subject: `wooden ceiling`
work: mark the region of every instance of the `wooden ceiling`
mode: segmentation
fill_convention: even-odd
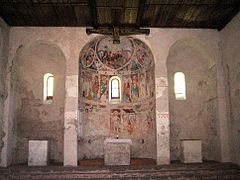
[[[240,0],[0,0],[0,16],[11,26],[66,26],[73,27],[77,26],[82,27],[92,27],[96,28],[101,27],[132,27],[136,28],[143,27],[165,27],[188,28],[208,28],[221,30],[239,11],[240,5]]]

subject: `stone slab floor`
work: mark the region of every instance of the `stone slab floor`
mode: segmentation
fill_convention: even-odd
[[[0,180],[19,179],[35,180],[50,179],[156,179],[171,180],[175,179],[180,180],[211,180],[215,179],[220,180],[224,179],[231,180],[240,180],[240,167],[235,164],[229,163],[208,162],[191,164],[173,163],[169,165],[156,166],[150,163],[150,161],[145,161],[149,163],[146,165],[144,165],[139,161],[129,166],[102,166],[102,160],[97,160],[87,163],[87,161],[80,162],[81,166],[75,167],[65,167],[58,165],[52,165],[44,167],[29,167],[25,165],[14,166],[6,168],[0,168]]]

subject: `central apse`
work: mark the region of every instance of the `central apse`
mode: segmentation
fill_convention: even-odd
[[[130,37],[120,37],[120,44],[113,44],[112,38],[108,36],[101,36],[95,38],[84,46],[80,54],[79,79],[79,117],[80,115],[78,134],[78,155],[79,159],[88,159],[103,158],[103,153],[104,140],[107,138],[124,138],[131,139],[133,143],[131,151],[131,157],[136,158],[155,158],[156,154],[156,133],[155,110],[155,97],[154,74],[154,60],[150,49],[145,43],[138,39]],[[117,99],[113,97],[114,86],[111,84],[114,77],[117,81],[119,86],[117,92],[119,96]]]

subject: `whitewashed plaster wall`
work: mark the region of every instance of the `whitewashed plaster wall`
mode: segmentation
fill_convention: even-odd
[[[60,28],[40,27],[39,28],[33,27],[13,27],[10,31],[9,67],[11,66],[11,62],[19,46],[26,44],[33,41],[40,40],[48,41],[57,45],[64,53],[66,61],[66,75],[65,88],[66,92],[65,101],[65,119],[64,126],[65,130],[64,139],[64,165],[77,165],[77,128],[78,90],[78,64],[80,49],[94,36],[87,36],[84,28],[66,28],[58,27]],[[218,70],[221,65],[221,58],[218,44],[220,40],[218,31],[214,30],[200,29],[196,30],[190,29],[151,29],[151,34],[148,36],[136,36],[148,44],[154,54],[155,62],[155,67],[156,99],[156,109],[157,141],[157,164],[168,164],[170,161],[170,149],[169,136],[170,132],[169,125],[170,121],[169,116],[168,91],[167,73],[166,62],[170,48],[177,40],[189,38],[199,40],[206,43],[212,53],[216,63],[217,71],[217,80],[221,81],[222,73]],[[224,117],[224,106],[223,109],[217,109],[220,123]],[[10,125],[7,129],[9,129],[8,133],[9,139],[12,134],[11,127]],[[223,89],[218,89],[218,95],[223,96],[221,93]],[[223,125],[218,122],[217,125],[219,129]],[[4,121],[11,122],[11,117],[9,120],[5,117]],[[221,146],[221,151],[228,146]],[[221,131],[222,133],[226,133],[225,131]],[[7,101],[10,102],[10,97]],[[6,160],[6,166],[8,161]]]
[[[167,62],[169,86],[169,112],[171,119],[170,125],[171,159],[174,160],[180,160],[181,156],[180,143],[182,139],[202,139],[202,152],[204,160],[220,160],[220,153],[219,132],[217,128],[217,95],[216,72],[215,60],[209,52],[209,47],[206,47],[201,41],[192,39],[184,39],[176,42],[170,49]],[[174,90],[174,74],[177,72],[182,72],[185,74],[186,88],[186,100],[176,100]]]
[[[64,88],[65,80],[65,59],[63,53],[56,45],[43,41],[35,41],[35,42],[22,46],[18,49],[13,61],[11,72],[11,87],[10,91],[12,92],[14,108],[13,131],[14,138],[12,156],[12,164],[27,163],[28,157],[28,141],[33,139],[42,140],[49,140],[49,160],[52,162],[63,162],[63,138],[64,108],[65,92]],[[46,102],[43,97],[44,92],[43,78],[46,73],[51,73],[54,77],[54,93],[51,103]]]
[[[86,35],[83,28],[11,28],[10,33],[10,37],[9,62],[9,66],[11,66],[11,62],[15,55],[17,50],[20,46],[28,44],[32,42],[41,40],[43,41],[52,43],[59,47],[63,52],[65,56],[66,62],[66,73],[65,89],[66,93],[65,97],[64,128],[64,165],[77,165],[77,129],[76,125],[77,120],[78,96],[77,94],[78,90],[78,64],[79,54],[80,50],[85,43],[91,38]],[[10,165],[11,160],[11,156],[6,156],[11,148],[12,150],[13,141],[9,141],[6,147],[6,154],[3,156],[6,158],[4,166]],[[9,129],[8,134],[8,139],[11,139],[13,136],[12,126],[4,127]],[[12,124],[14,118],[3,119],[11,124]],[[9,103],[12,102],[10,96],[7,100]],[[10,79],[10,72],[7,77]],[[11,109],[6,110],[10,111]]]
[[[10,29],[8,25],[0,18],[0,161],[1,163],[1,158],[2,148],[4,145],[3,139],[2,139],[5,135],[5,130],[3,129],[3,125],[4,107],[4,100],[6,99],[7,95],[5,89],[5,82],[7,71],[7,65],[8,47],[9,29]]]
[[[208,50],[211,55],[216,63],[217,79],[217,118],[216,125],[218,130],[220,129],[218,136],[218,143],[220,147],[220,157],[217,158],[217,160],[224,161],[228,161],[229,154],[228,137],[227,130],[221,130],[226,128],[226,106],[224,106],[225,98],[225,93],[224,86],[222,83],[224,79],[222,68],[221,50],[219,46],[220,39],[218,31],[214,30],[188,29],[151,29],[151,34],[147,37],[140,37],[148,43],[155,57],[155,66],[156,90],[161,92],[159,96],[157,96],[156,105],[157,127],[158,128],[157,133],[162,138],[157,138],[157,141],[161,139],[159,143],[158,141],[157,149],[163,149],[160,151],[158,150],[157,161],[159,162],[169,155],[170,147],[168,146],[169,142],[169,133],[164,133],[165,131],[169,132],[169,124],[172,121],[171,116],[169,119],[168,92],[168,84],[160,85],[161,83],[158,84],[158,79],[164,79],[167,83],[167,71],[166,62],[169,54],[169,50],[177,41],[185,39],[190,39],[202,42],[209,48]],[[163,158],[161,153],[165,156]],[[165,158],[165,163],[167,160]]]
[[[226,27],[220,32],[221,40],[220,46],[222,51],[222,55],[225,77],[225,81],[224,81],[226,89],[226,94],[228,99],[227,104],[228,115],[227,122],[227,128],[229,128],[229,137],[230,135],[229,141],[231,149],[230,150],[231,158],[230,156],[230,161],[240,164],[240,134],[240,13],[238,13]],[[225,131],[227,129],[222,129]]]

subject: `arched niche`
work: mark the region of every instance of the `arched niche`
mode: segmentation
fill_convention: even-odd
[[[108,36],[101,36],[94,39],[84,46],[80,54],[79,79],[79,103],[80,121],[79,125],[78,144],[79,148],[78,155],[79,159],[88,159],[103,158],[103,147],[105,138],[126,138],[131,139],[133,143],[132,148],[131,157],[140,158],[156,158],[156,133],[155,110],[155,97],[154,74],[154,61],[152,53],[148,46],[138,39],[130,37],[120,37],[120,44],[113,44],[112,38]],[[121,93],[116,100],[109,97],[111,89],[109,86],[111,79],[119,80],[120,90]]]
[[[65,58],[63,53],[60,48],[53,43],[39,40],[19,47],[13,60],[13,63],[11,75],[11,95],[10,99],[11,109],[13,113],[13,137],[14,139],[12,157],[14,164],[22,163],[26,163],[28,159],[28,140],[49,140],[49,158],[51,162],[63,162],[63,136],[64,114],[65,84]],[[44,96],[44,77],[47,73],[51,73],[54,77],[54,95],[51,103],[46,103]]]
[[[180,139],[201,139],[202,141],[203,160],[219,160],[220,156],[219,143],[219,138],[217,114],[217,92],[216,69],[214,58],[209,48],[202,42],[196,39],[183,39],[178,41],[170,47],[167,60],[167,64],[169,87],[169,102],[170,124],[170,128],[171,160],[180,160]],[[180,72],[184,74],[186,83],[186,99],[177,100],[174,91],[174,75],[176,72]]]

